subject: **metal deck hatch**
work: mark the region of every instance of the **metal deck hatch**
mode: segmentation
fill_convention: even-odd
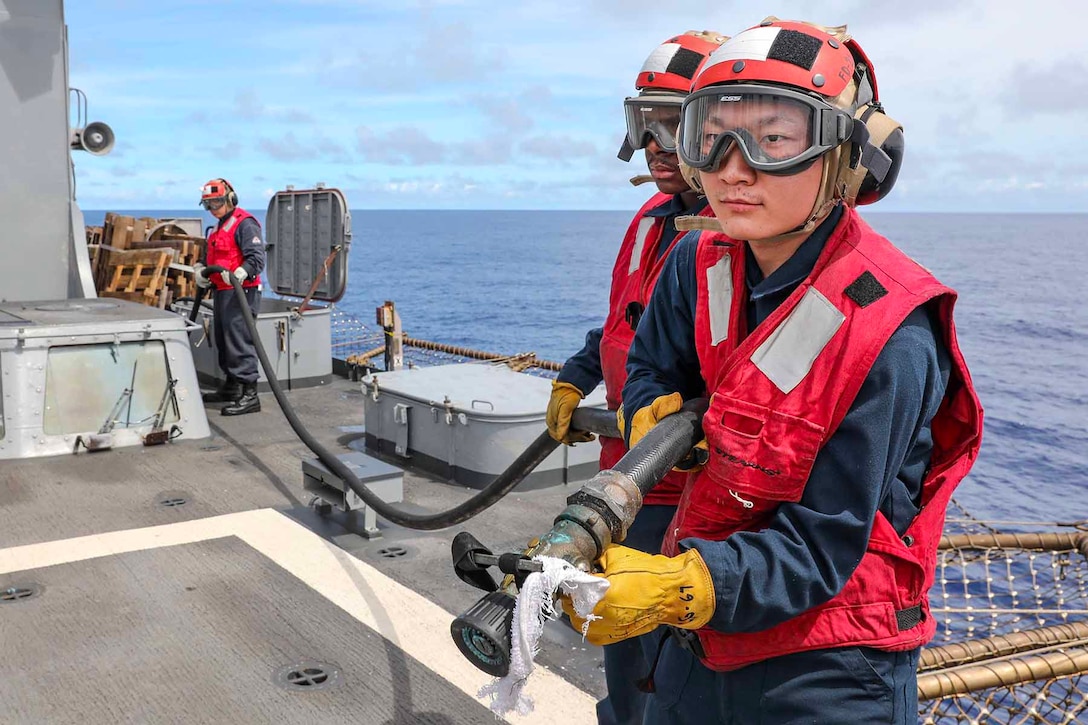
[[[352,237],[350,215],[345,197],[339,190],[318,184],[314,189],[296,190],[289,186],[272,197],[268,206],[264,233],[267,253],[266,275],[269,288],[278,295],[335,302],[340,300],[347,288],[349,246]],[[327,263],[327,272],[321,273]]]

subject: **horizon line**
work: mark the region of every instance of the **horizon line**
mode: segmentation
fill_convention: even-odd
[[[528,208],[524,209],[500,208],[373,208],[363,207],[349,208],[350,212],[505,212],[592,213],[633,212],[625,208],[584,209],[579,208],[559,209],[550,209]],[[1081,216],[1088,215],[1088,211],[1065,211],[1009,210],[997,211],[975,210],[883,210],[864,208],[858,210],[863,213],[894,214],[965,214],[988,215],[1066,215]],[[81,212],[115,212],[119,209],[128,212],[154,212],[169,211],[173,212],[188,211],[189,209],[164,207],[128,207],[116,206],[112,208],[81,208]],[[190,211],[195,215],[202,215],[203,211],[198,208]]]

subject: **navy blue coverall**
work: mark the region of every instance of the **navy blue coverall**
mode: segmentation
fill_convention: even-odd
[[[721,632],[753,632],[766,629],[832,599],[843,587],[863,555],[878,509],[902,535],[917,514],[921,485],[933,447],[930,424],[939,407],[949,379],[951,363],[928,309],[922,306],[910,314],[885,345],[839,428],[818,454],[800,502],[781,504],[765,530],[737,533],[720,542],[691,538],[680,541],[680,550],[697,549],[712,574],[717,606],[708,626]],[[919,651],[887,652],[865,647],[848,647],[789,654],[725,673],[709,670],[674,638],[666,638],[654,676],[656,689],[647,706],[644,723],[913,723],[917,721],[916,669]],[[637,411],[660,396],[679,391],[686,400],[705,394],[693,333],[697,290],[695,262],[698,232],[682,238],[666,263],[630,348],[623,400],[626,411]],[[786,263],[764,278],[749,248],[746,261],[748,330],[765,320],[809,274],[843,212],[837,207]]]
[[[228,381],[233,380],[243,383],[255,384],[258,380],[258,360],[253,340],[242,316],[242,309],[232,289],[219,290],[215,288],[213,298],[214,319],[213,332],[219,367],[225,373]],[[234,239],[243,255],[242,265],[247,271],[248,279],[252,279],[264,270],[266,257],[259,224],[254,218],[246,217],[235,229]],[[244,291],[249,305],[254,315],[258,314],[261,296],[260,287],[246,287]]]
[[[605,674],[608,694],[597,706],[598,725],[637,725],[642,722],[647,696],[637,688],[637,681],[648,673],[657,650],[660,634],[652,633],[646,636],[631,639],[604,647]],[[584,348],[567,360],[557,377],[559,381],[571,383],[586,394],[593,390],[602,382],[603,376],[600,355],[600,343],[604,328],[596,328],[588,331]],[[646,505],[637,515],[623,544],[641,551],[659,553],[662,541],[676,507],[665,505]],[[665,223],[657,248],[658,258],[671,246],[677,235],[675,220],[680,215],[697,215],[707,206],[706,197],[700,197],[689,208],[681,195],[674,195],[669,201],[646,212],[644,216],[664,219]]]

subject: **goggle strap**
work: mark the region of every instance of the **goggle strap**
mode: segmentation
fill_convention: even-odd
[[[871,135],[866,123],[855,123],[852,131],[850,140],[861,150],[860,159],[860,164],[871,173],[878,183],[883,181],[892,165],[892,160],[885,151],[871,142]]]
[[[629,162],[633,156],[635,148],[631,144],[627,136],[625,136],[622,144],[616,156],[622,161]]]
[[[883,181],[890,170],[892,165],[892,159],[880,148],[872,144],[868,144],[863,151],[861,162],[878,183]]]

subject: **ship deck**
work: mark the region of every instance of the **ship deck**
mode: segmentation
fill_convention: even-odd
[[[318,515],[302,485],[301,460],[313,456],[296,438],[270,395],[262,395],[263,412],[229,419],[210,407],[211,439],[0,463],[0,589],[31,594],[0,605],[0,639],[4,652],[0,692],[4,722],[279,722],[476,723],[494,720],[476,691],[491,679],[464,660],[449,636],[449,622],[482,595],[454,576],[449,544],[455,532],[466,529],[497,551],[518,550],[530,536],[547,531],[570,490],[563,486],[512,493],[490,510],[452,529],[422,533],[379,522],[383,536],[370,541],[351,532],[361,523],[351,514]],[[511,722],[592,722],[594,703],[603,688],[599,653],[562,623],[549,624],[529,689],[537,705],[531,716],[508,716]],[[363,407],[359,385],[338,379],[328,386],[291,391],[287,396],[317,439],[336,453],[361,448]],[[416,511],[448,509],[476,491],[406,472],[404,509]]]

